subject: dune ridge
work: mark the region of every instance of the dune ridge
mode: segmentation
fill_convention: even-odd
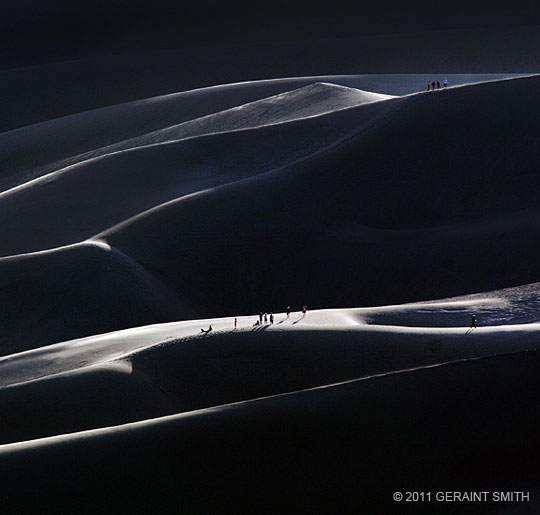
[[[362,505],[377,513],[401,512],[386,494],[391,493],[382,479],[390,477],[411,477],[424,488],[440,489],[446,483],[456,488],[473,480],[482,486],[500,485],[507,468],[517,459],[531,466],[540,446],[534,431],[538,415],[524,409],[538,383],[538,353],[530,353],[472,360],[382,376],[360,381],[262,399],[122,426],[2,446],[0,450],[2,470],[18,470],[23,459],[33,488],[40,488],[45,506],[65,509],[82,502],[87,508],[96,504],[90,497],[98,481],[101,486],[100,502],[106,501],[109,506],[139,506],[150,498],[162,509],[183,509],[191,512],[202,508],[219,510],[223,503],[234,502],[239,509],[264,511],[310,509],[326,512],[338,506],[348,512]],[[475,453],[469,456],[456,436],[464,417],[468,422]],[[292,488],[296,494],[292,500],[269,495],[269,488]],[[62,491],[68,488],[72,495],[62,495],[55,475],[43,474],[44,462],[49,470],[63,471]],[[12,492],[23,493],[25,487],[3,472],[2,478]],[[495,451],[498,455],[497,463],[487,474],[482,460]],[[85,463],[85,470],[68,476],[74,469],[67,457]],[[341,472],[327,469],[329,454],[341,464]],[[141,473],[155,461],[157,455],[161,465],[151,476]],[[504,371],[505,385],[487,379]],[[249,487],[241,497],[235,487],[239,482]],[[511,484],[516,486],[526,478],[518,472]],[[476,511],[494,509],[491,504],[474,506]],[[118,464],[96,474],[105,462]],[[336,496],[332,478],[338,479],[340,495]],[[444,472],[433,475],[443,458]],[[206,484],[213,484],[212,495],[207,494]],[[522,483],[535,492],[530,480]],[[362,484],[360,500],[357,495],[359,480]],[[208,435],[213,435],[210,453]],[[432,408],[426,416],[426,405]]]
[[[536,98],[515,104],[512,94],[524,98],[536,85],[537,77],[484,84],[414,96],[400,101],[400,106],[362,131],[322,153],[279,171],[210,190],[197,196],[163,205],[98,236],[125,251],[173,285],[180,280],[207,302],[215,305],[211,315],[244,313],[255,305],[273,304],[288,296],[288,284],[295,284],[297,293],[290,302],[300,306],[307,298],[314,307],[353,306],[372,297],[386,305],[393,298],[399,302],[453,295],[535,281],[535,241],[528,236],[539,223],[534,207],[538,196],[534,127],[536,123]],[[180,269],[193,269],[192,256],[204,256],[206,275],[185,277]],[[156,263],[151,252],[162,238],[172,242]],[[425,131],[424,121],[433,118],[446,120],[439,131]],[[491,118],[489,128],[462,115],[473,110],[480,120]],[[220,284],[221,299],[203,293],[209,276],[208,293]],[[254,264],[238,267],[247,248]],[[426,150],[416,161],[410,162],[417,146]],[[392,273],[395,256],[401,257],[399,273]],[[501,150],[510,145],[523,151],[509,154]],[[509,129],[507,119],[519,120],[518,127]],[[410,288],[402,288],[403,277],[409,277]],[[171,224],[170,219],[183,219],[182,226]],[[355,267],[356,256],[362,256],[362,267]],[[200,217],[202,213],[214,213],[214,218]],[[266,239],[254,238],[262,230]],[[248,220],[242,215],[248,210],[252,215]],[[148,235],[142,242],[138,234]],[[181,261],[183,267],[171,266]]]
[[[42,185],[43,190],[25,189],[0,201],[4,218],[0,226],[5,254],[16,255],[11,261],[0,260],[6,317],[5,331],[1,338],[4,354],[73,338],[154,322],[249,313],[266,306],[301,305],[309,299],[310,307],[336,307],[407,302],[534,282],[536,243],[528,235],[535,231],[539,220],[534,208],[537,193],[535,148],[536,98],[527,96],[539,79],[532,77],[480,84],[377,102],[273,126],[203,137],[120,154],[116,159],[134,159],[120,168],[110,159],[111,167],[84,168]],[[143,292],[158,306],[170,306],[142,314],[138,308],[126,319],[96,316],[98,303],[108,304],[108,286],[90,287],[78,247],[53,253],[47,259],[59,275],[52,305],[64,306],[65,291],[94,291],[95,302],[80,306],[82,314],[43,337],[32,299],[41,298],[44,255],[23,254],[87,238],[96,238],[130,258],[120,259],[128,277],[132,274],[131,260],[168,291],[163,297],[155,287]],[[126,174],[144,165],[146,173],[128,178],[132,191],[120,179],[114,186],[110,173]],[[176,160],[190,155],[194,168],[186,175],[176,176]],[[462,115],[473,111],[492,120],[490,127],[479,126]],[[443,119],[442,132],[424,130],[424,121],[433,117]],[[17,291],[17,277],[28,269],[33,281],[25,280],[25,290]],[[99,173],[108,184],[102,191],[88,189]],[[68,286],[61,267],[80,270]],[[501,140],[522,150],[510,156],[502,151]],[[418,145],[426,150],[418,162],[410,162]],[[73,310],[56,310],[54,320],[61,321]],[[201,176],[201,157],[208,158],[207,176]],[[521,121],[515,126],[507,123],[509,114]],[[247,251],[254,258],[250,264],[242,259]],[[225,166],[226,153],[236,156]],[[519,170],[512,181],[508,170]],[[408,180],[396,184],[399,173]],[[101,232],[98,223],[112,228]],[[526,100],[515,103],[513,95]],[[411,285],[403,288],[404,276]],[[413,204],[424,206],[412,212]],[[253,167],[258,158],[262,168]],[[355,266],[362,255],[362,267]],[[91,200],[102,197],[103,204]]]

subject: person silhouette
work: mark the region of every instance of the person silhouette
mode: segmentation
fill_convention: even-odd
[[[302,317],[305,317],[307,312],[307,307],[305,304],[302,309]]]
[[[476,317],[473,313],[471,320],[471,329],[477,327],[476,322]]]
[[[286,313],[288,319],[290,317],[291,307],[289,306],[287,306],[287,310]]]

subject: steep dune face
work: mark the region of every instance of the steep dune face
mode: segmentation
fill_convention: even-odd
[[[74,374],[64,374],[19,386],[0,390],[0,396],[5,409],[5,422],[0,429],[0,438],[4,443],[33,439],[45,436],[85,430],[165,415],[173,414],[175,410],[167,395],[139,376],[135,377],[131,375],[129,367],[109,365],[101,367],[86,369]]]
[[[259,398],[439,364],[496,355],[502,356],[540,348],[537,336],[538,325],[476,332],[465,335],[465,328],[455,331],[357,326],[302,326],[286,324],[264,329],[244,327],[233,332],[229,321],[228,327],[203,336],[195,324],[188,323],[181,338],[172,337],[144,348],[137,348],[137,333],[145,334],[144,328],[132,329],[132,352],[120,335],[109,335],[106,349],[102,337],[93,337],[96,346],[78,340],[4,358],[0,362],[1,380],[0,403],[5,423],[0,428],[0,444],[15,442],[111,426]],[[182,328],[167,327],[169,334],[182,335]],[[146,334],[147,342],[153,339],[152,329],[148,328]],[[220,327],[220,320],[212,320],[213,327]],[[157,335],[162,329],[157,325],[153,330]],[[318,316],[314,311],[309,318]]]
[[[5,189],[73,164],[109,153],[146,144],[166,141],[213,132],[250,127],[315,115],[337,109],[388,98],[389,95],[376,94],[336,85],[317,83],[317,78],[304,78],[249,82],[205,88],[125,103],[59,118],[0,134],[0,188]],[[203,120],[183,126],[183,124],[200,118]],[[216,117],[211,116],[222,111],[226,112]],[[238,110],[237,108],[246,104],[250,105]]]
[[[540,271],[536,258],[537,244],[532,236],[540,222],[534,209],[539,200],[540,188],[538,140],[540,100],[530,93],[538,87],[539,78],[527,78],[452,89],[404,98],[399,108],[378,119],[369,129],[319,155],[282,170],[164,206],[106,233],[104,237],[162,277],[177,290],[195,291],[199,301],[209,307],[208,315],[256,311],[262,306],[290,303],[326,306],[356,305],[375,301],[382,304],[439,297],[534,281]],[[154,251],[160,241],[171,242],[155,260]]]
[[[243,179],[285,166],[318,152],[363,127],[389,109],[393,109],[398,101],[376,103],[383,97],[351,89],[317,84],[297,91],[205,117],[179,126],[174,130],[162,131],[114,147],[114,153],[79,163],[0,194],[0,254],[10,255],[55,247],[80,241],[157,205],[194,192]],[[187,140],[160,145],[144,145],[189,137]],[[199,134],[224,131],[216,135],[196,138]],[[121,147],[143,146],[120,152]],[[348,110],[345,106],[358,106]]]
[[[78,99],[74,114],[63,116],[64,103],[68,102],[69,95],[58,97],[58,83],[53,89],[53,97],[46,106],[46,85],[40,83],[41,103],[31,103],[37,117],[40,109],[51,110],[48,120],[35,123],[38,119],[31,118],[26,121],[26,126],[0,133],[0,188],[4,190],[58,169],[117,150],[133,147],[146,141],[163,141],[169,137],[178,139],[182,130],[178,125],[206,116],[280,94],[297,95],[292,91],[312,86],[318,82],[327,83],[326,94],[333,89],[333,97],[339,97],[337,104],[344,106],[374,100],[371,90],[382,96],[407,94],[424,90],[427,81],[434,78],[430,75],[391,75],[346,75],[303,77],[250,81],[202,88],[126,102],[127,98],[116,98],[117,104],[94,109],[84,101],[91,97],[89,81],[78,86],[79,92],[69,91],[77,96],[86,91],[87,97]],[[500,79],[508,75],[494,74],[448,75],[451,85]],[[23,112],[30,106],[18,97],[7,101],[4,96],[0,101],[3,112],[16,111],[19,120],[24,120]],[[17,84],[18,90],[26,89],[32,80],[26,72],[24,76],[24,85]],[[117,82],[106,89],[111,95],[119,87]],[[106,102],[106,91],[100,91],[101,102]],[[289,101],[289,110],[298,111],[298,107]],[[129,88],[125,86],[122,94],[127,96]],[[199,125],[190,128],[191,136]],[[339,85],[348,88],[340,93]],[[366,90],[362,93],[354,93],[355,89]],[[161,134],[146,135],[163,130]],[[3,83],[7,78],[0,73]],[[321,98],[314,98],[317,104]]]
[[[367,509],[371,513],[403,513],[403,505],[391,500],[395,490],[469,491],[472,484],[481,491],[531,491],[527,509],[537,509],[540,446],[538,410],[532,409],[540,383],[538,352],[510,356],[470,361],[352,382],[348,384],[285,395],[124,426],[0,447],[2,483],[9,493],[3,506],[20,508],[35,502],[28,493],[40,492],[40,505],[52,511],[72,511],[82,505],[89,512],[106,503],[109,508],[170,511],[225,513],[232,503],[236,511],[276,513],[316,512],[321,513],[351,513]],[[471,513],[492,512],[513,504],[475,503]],[[456,513],[455,503],[438,503],[436,513]],[[418,512],[433,513],[435,504],[419,505]]]
[[[148,323],[197,317],[233,315],[308,303],[310,307],[336,307],[395,303],[453,295],[536,281],[540,265],[535,261],[538,218],[535,210],[539,189],[536,171],[539,100],[529,93],[537,86],[538,78],[524,78],[439,91],[337,110],[318,116],[134,150],[95,160],[4,194],[0,199],[0,247],[4,254],[18,254],[77,241],[98,234],[119,251],[120,277],[132,275],[134,265],[158,290],[150,288],[135,292],[128,303],[114,302],[114,309],[127,310],[117,317],[106,315],[110,291],[123,281],[102,286],[84,266],[79,247],[46,254],[54,272],[46,273],[39,265],[44,255],[18,257],[0,264],[6,267],[4,304],[6,353],[18,349]],[[342,101],[365,99],[364,94],[341,88],[314,86],[306,91],[317,96],[324,111]],[[252,123],[286,118],[279,105],[287,96],[250,105]],[[53,293],[58,310],[42,325],[37,302]],[[70,307],[67,294],[81,286],[78,308]],[[242,118],[225,112],[217,116],[222,127]],[[76,280],[68,286],[62,266],[79,270]],[[31,277],[20,290],[14,286],[14,275]],[[299,104],[295,117],[317,107],[309,103]],[[99,268],[107,265],[100,251]],[[38,282],[47,274],[46,289]],[[306,95],[300,89],[290,95]],[[25,334],[24,345],[17,335]]]
[[[116,251],[97,244],[80,244],[61,249],[0,260],[0,289],[2,296],[0,352],[4,355],[80,336],[100,333],[119,328],[137,326],[143,319],[148,323],[158,320],[162,321],[193,316],[194,311],[161,282],[129,258]]]

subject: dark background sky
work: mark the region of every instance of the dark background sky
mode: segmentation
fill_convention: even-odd
[[[154,0],[0,0],[0,130],[6,130],[72,113],[127,101],[217,84],[282,77],[369,73],[429,73],[440,74],[490,72],[506,73],[540,72],[540,19],[535,2],[439,0],[425,1],[373,0],[369,3],[333,1],[317,2],[301,0],[278,1]]]
[[[538,23],[538,13],[533,2],[510,3],[496,0],[488,3],[447,0],[427,2],[415,0],[408,1],[378,0],[369,3],[357,2],[312,2],[295,0],[262,2],[239,0],[226,1],[210,0],[187,1],[145,0],[91,0],[84,2],[69,0],[9,0],[0,3],[0,56],[2,68],[114,54],[180,50],[187,49],[195,53],[201,47],[247,46],[260,43],[321,39],[328,40],[459,28],[480,29],[499,27],[516,27]]]

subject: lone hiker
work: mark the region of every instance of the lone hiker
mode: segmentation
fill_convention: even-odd
[[[307,306],[305,304],[302,309],[302,317],[305,317],[306,315],[307,310]]]
[[[288,319],[290,317],[291,307],[289,306],[287,306],[287,310],[286,313]]]
[[[234,328],[236,331],[237,327],[237,317],[235,317],[234,322]]]
[[[471,329],[473,328],[477,328],[476,321],[476,317],[473,313],[471,321]]]

